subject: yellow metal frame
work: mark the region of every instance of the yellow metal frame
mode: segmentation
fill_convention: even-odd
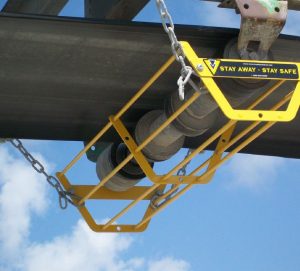
[[[73,200],[79,205],[78,210],[86,221],[92,230],[99,232],[140,232],[145,230],[154,216],[197,184],[208,184],[212,179],[216,171],[222,164],[233,156],[275,124],[277,119],[263,123],[261,118],[253,122],[238,134],[233,137],[233,133],[238,122],[234,118],[230,120],[212,136],[200,145],[187,157],[166,174],[162,175],[157,175],[141,151],[164,129],[173,121],[201,95],[197,91],[187,100],[183,104],[165,123],[150,135],[142,144],[138,145],[128,131],[122,122],[121,118],[124,114],[153,84],[170,66],[175,61],[175,57],[171,57],[116,115],[110,117],[109,121],[106,125],[65,168],[62,172],[58,172],[57,176],[66,190],[76,195]],[[126,159],[121,163],[109,174],[96,185],[72,185],[66,175],[67,173],[77,162],[110,128],[114,128],[128,148],[130,153]],[[110,180],[113,176],[133,158],[134,158],[152,184],[148,186],[136,186],[124,192],[114,192],[105,188],[104,184]],[[130,200],[131,202],[122,210],[104,224],[98,224],[90,213],[85,204],[89,200]],[[176,172],[199,154],[215,141],[218,141],[216,149],[209,159],[208,159],[186,176],[182,177],[176,176]],[[117,220],[142,201],[148,201],[149,204],[143,217],[137,224],[117,224]],[[285,79],[274,83],[274,86],[258,98],[246,111],[247,114],[263,101],[285,82]],[[296,96],[293,90],[271,109],[272,112],[279,109]],[[187,43],[183,43],[187,57],[191,62],[195,68],[199,63],[199,58],[196,58],[190,51],[186,51],[189,47]],[[199,73],[199,75],[206,85],[212,87],[211,81],[212,75],[203,71],[204,77]],[[154,197],[158,207],[153,208],[152,200]],[[173,188],[166,190],[168,184],[174,184]],[[214,96],[220,95],[215,93],[213,89]],[[230,152],[225,152],[230,148]],[[217,97],[217,101],[221,97]]]
[[[300,83],[299,79],[300,63],[279,62],[263,61],[249,61],[226,59],[227,60],[219,59],[221,60],[215,59],[216,63],[220,62],[225,63],[243,63],[267,65],[272,65],[276,64],[281,65],[291,65],[295,66],[295,72],[297,69],[297,74],[293,78],[289,78],[288,73],[285,79],[284,76],[279,78],[275,76],[271,78],[246,76],[235,76],[231,74],[230,76],[217,76],[214,72],[207,64],[209,60],[204,58],[199,58],[188,42],[181,42],[185,54],[188,60],[203,82],[225,115],[230,119],[244,121],[274,121],[287,122],[292,120],[296,117],[300,104]],[[232,107],[214,80],[216,77],[223,77],[238,78],[262,80],[266,79],[271,80],[277,80],[298,81],[293,95],[285,111],[263,110],[237,110],[232,108]],[[198,69],[200,64],[201,69]]]

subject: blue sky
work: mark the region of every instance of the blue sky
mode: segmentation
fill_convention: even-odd
[[[300,162],[296,160],[270,157],[239,155],[226,164],[217,174],[213,182],[209,185],[196,187],[154,219],[145,233],[137,234],[96,234],[90,231],[82,221],[77,210],[71,207],[66,211],[62,211],[58,208],[56,195],[44,182],[43,178],[35,173],[9,145],[0,145],[0,215],[2,219],[0,226],[0,271],[75,270],[96,271],[109,270],[122,271],[157,270],[176,271],[230,271],[235,270],[254,271],[291,271],[300,270],[300,184],[299,180]],[[214,4],[193,0],[167,0],[176,23],[211,25],[238,27],[240,18],[231,11],[215,9]],[[24,141],[28,148],[47,164],[48,169],[54,172],[63,168],[70,159],[83,147],[80,142],[60,142]],[[96,182],[94,165],[84,158],[70,175],[71,180]],[[73,0],[66,6],[61,15],[66,16],[83,16],[83,1]],[[153,0],[135,19],[141,21],[159,21]],[[291,13],[284,33],[300,35],[299,20],[295,13]],[[92,208],[96,211],[98,220],[106,219],[117,206],[97,205],[93,204]],[[175,161],[184,156],[185,151],[181,151],[173,160],[157,166],[158,170],[172,166]],[[203,157],[198,157],[191,167],[195,166]]]

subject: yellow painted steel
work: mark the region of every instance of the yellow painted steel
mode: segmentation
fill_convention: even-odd
[[[270,121],[287,122],[292,120],[295,118],[300,106],[300,84],[299,79],[300,63],[279,62],[263,61],[253,61],[233,60],[229,59],[211,60],[217,65],[217,61],[225,63],[254,63],[258,65],[272,65],[276,64],[281,65],[293,65],[298,74],[295,74],[295,78],[289,78],[289,74],[286,74],[287,77],[283,74],[281,78],[252,77],[253,76],[238,76],[230,75],[231,78],[236,78],[270,80],[278,80],[297,81],[296,87],[294,93],[286,110],[282,111],[264,110],[243,110],[233,109],[232,107],[213,78],[220,77],[229,77],[230,76],[217,75],[207,64],[207,59],[198,57],[188,42],[181,42],[186,57],[205,85],[225,115],[230,119],[244,121]]]
[[[123,123],[121,118],[130,108],[153,84],[171,65],[176,60],[173,56],[163,66],[134,96],[116,115],[110,117],[108,123],[91,141],[66,167],[62,172],[58,172],[57,176],[65,189],[75,195],[74,202],[78,204],[79,211],[92,230],[99,232],[140,232],[145,230],[153,217],[193,187],[200,184],[207,184],[212,180],[217,169],[225,162],[279,121],[290,121],[298,111],[300,99],[299,95],[300,89],[299,78],[291,80],[298,81],[295,91],[291,92],[269,110],[255,110],[255,108],[289,79],[285,78],[275,81],[273,87],[267,90],[259,97],[245,110],[233,110],[214,81],[215,73],[206,66],[205,59],[198,57],[188,43],[182,42],[186,56],[197,73],[225,114],[230,120],[213,135],[199,146],[187,157],[178,163],[174,168],[162,175],[157,175],[147,160],[142,151],[151,141],[169,125],[197,99],[201,98],[199,92],[195,92],[187,101],[154,132],[139,145],[135,141]],[[115,129],[127,147],[130,153],[118,166],[96,185],[72,185],[68,179],[66,174],[76,163],[109,129]],[[152,185],[144,186],[136,186],[124,192],[113,192],[103,186],[131,160],[135,159],[149,180]],[[107,200],[130,201],[122,210],[105,223],[98,224],[88,209],[85,203],[90,200]],[[210,157],[185,176],[176,176],[175,173],[215,141],[218,141],[216,148]],[[117,221],[142,201],[148,202],[148,206],[143,217],[136,224],[118,224]],[[237,134],[233,134],[239,122],[245,120],[251,121],[248,126]],[[284,111],[278,111],[288,103],[288,109]],[[167,184],[175,185],[167,190]],[[290,65],[291,63],[280,62],[279,64]],[[225,60],[223,61],[242,62],[235,60]],[[293,64],[300,68],[299,64]],[[225,153],[230,148],[229,152]]]

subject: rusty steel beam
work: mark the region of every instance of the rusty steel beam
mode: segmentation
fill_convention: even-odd
[[[219,7],[224,8],[236,8],[236,4],[234,0],[200,0],[202,1],[215,2],[220,3]],[[290,10],[294,10],[299,11],[300,9],[300,0],[288,0],[288,9]]]
[[[292,10],[298,10],[299,12],[300,8],[300,0],[288,0],[288,8]]]
[[[85,17],[89,18],[106,19],[128,20],[132,20],[144,7],[150,0],[111,0],[107,1],[91,0],[85,0]]]
[[[29,13],[33,14],[52,15],[58,15],[68,1],[69,0],[8,0],[4,7],[3,6],[2,12],[15,13]]]
[[[282,30],[285,24],[287,16],[287,1],[282,1],[272,0],[268,2],[268,6],[263,0],[235,0],[238,10],[241,15],[241,24],[238,45],[238,49],[243,60],[244,59],[267,59],[269,50],[272,45],[278,37]],[[253,42],[257,43],[257,48],[248,50]]]

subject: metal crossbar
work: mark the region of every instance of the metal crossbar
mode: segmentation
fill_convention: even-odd
[[[172,169],[163,175],[157,175],[147,160],[142,151],[153,139],[169,125],[199,97],[200,93],[196,92],[171,116],[139,146],[135,141],[126,128],[121,119],[123,115],[153,84],[171,65],[175,61],[175,57],[171,57],[159,71],[153,76],[115,116],[111,116],[108,123],[65,168],[62,172],[58,172],[57,176],[65,189],[76,196],[75,201],[82,216],[93,230],[99,232],[140,232],[145,230],[153,217],[189,190],[195,185],[207,184],[212,180],[217,169],[228,160],[279,121],[289,121],[284,117],[278,117],[281,107],[295,99],[295,91],[291,92],[269,110],[267,116],[263,115],[258,117],[255,108],[283,84],[288,80],[298,80],[296,91],[299,92],[299,79],[284,77],[267,79],[277,79],[273,86],[263,94],[236,118],[232,118],[212,136],[200,145]],[[127,147],[130,153],[126,158],[97,185],[71,185],[66,174],[75,164],[110,128],[114,128]],[[136,186],[124,192],[113,192],[103,186],[107,182],[133,158],[134,158],[152,184],[148,186]],[[90,213],[85,204],[89,200],[132,200],[129,204],[104,224],[98,224]],[[205,71],[202,66],[206,63],[205,59],[196,58],[194,52],[190,53],[190,47],[185,53],[187,58],[223,111],[227,115],[220,103],[219,94],[214,92],[216,87],[210,83],[216,75],[216,70],[211,70]],[[216,148],[210,157],[189,174],[185,176],[178,176],[174,174],[215,141],[218,141]],[[142,219],[136,224],[117,224],[117,221],[141,201],[148,201],[148,206]],[[240,132],[234,135],[235,129],[239,121],[246,120],[252,122]],[[171,189],[165,191],[168,184],[174,185]],[[186,43],[182,43],[184,50],[190,46]],[[284,63],[284,65],[296,65],[297,69],[299,64]],[[245,77],[254,79],[251,75]],[[152,204],[155,195],[155,205]],[[267,62],[270,66],[274,62]],[[263,65],[264,61],[259,63]],[[255,112],[255,116],[251,112]]]

